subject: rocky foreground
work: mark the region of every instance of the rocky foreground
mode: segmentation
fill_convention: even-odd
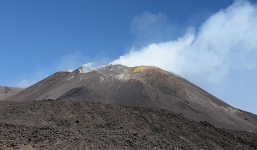
[[[257,134],[249,132],[228,130],[216,128],[207,122],[196,122],[183,117],[181,114],[177,114],[166,110],[160,109],[125,106],[121,106],[99,103],[95,103],[83,101],[62,101],[42,100],[44,101],[22,102],[0,102],[0,149],[56,149],[147,149],[221,149],[241,149],[257,149]]]

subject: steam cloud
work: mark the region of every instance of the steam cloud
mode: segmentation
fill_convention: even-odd
[[[168,71],[175,73],[185,78],[232,105],[238,108],[249,111],[257,114],[256,107],[257,103],[256,98],[256,87],[257,81],[255,80],[257,73],[256,65],[257,61],[257,6],[245,0],[236,0],[232,5],[225,9],[219,11],[212,15],[201,24],[199,28],[187,27],[172,23],[166,15],[162,13],[154,14],[147,12],[141,14],[135,17],[131,24],[131,31],[135,36],[134,46],[129,52],[118,59],[111,62],[111,64],[122,64],[126,66],[148,65],[152,66],[156,66]],[[26,87],[47,76],[56,71],[64,70],[68,70],[72,71],[85,62],[91,62],[94,68],[107,64],[111,60],[104,55],[93,58],[87,57],[80,53],[75,53],[64,56],[58,64],[55,64],[51,70],[47,68],[32,75],[27,79],[22,80],[19,85],[21,87]],[[97,64],[94,60],[98,60]]]
[[[138,49],[133,48],[128,53],[113,61],[111,64],[120,64],[128,66],[147,65],[156,66],[187,78],[187,77],[204,80],[213,83],[220,83],[229,73],[233,69],[254,69],[256,64],[257,38],[257,7],[249,2],[247,1],[236,1],[230,6],[212,15],[194,32],[189,26],[184,36],[171,41],[155,43],[150,44],[142,48]],[[133,32],[141,32],[150,25],[160,22],[165,25],[167,18],[164,14],[157,14],[145,13],[133,19],[133,24],[139,25],[139,27],[134,27]]]

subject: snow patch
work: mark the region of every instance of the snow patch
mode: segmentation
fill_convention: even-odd
[[[114,79],[121,80],[129,80],[130,78],[131,77],[127,74],[121,74],[113,76],[116,78]]]
[[[102,82],[106,79],[104,77],[100,76],[100,82]]]
[[[67,79],[69,80],[73,78],[75,77],[73,76],[72,76]]]
[[[234,113],[238,112],[238,110],[234,108],[230,107],[222,107],[221,105],[221,109],[222,108],[226,111],[230,113]]]

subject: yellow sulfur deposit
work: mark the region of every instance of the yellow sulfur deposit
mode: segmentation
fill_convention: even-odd
[[[146,66],[137,66],[139,67],[135,67],[130,70],[130,73],[138,73],[144,71],[149,67]]]

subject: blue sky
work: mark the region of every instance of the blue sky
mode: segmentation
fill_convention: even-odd
[[[139,1],[123,0],[78,0],[74,1],[62,0],[11,0],[1,0],[0,5],[0,67],[1,71],[0,78],[0,85],[26,87],[58,71],[75,69],[84,64],[92,62],[97,66],[112,63],[120,63],[128,66],[141,65],[153,65],[178,74],[235,107],[257,114],[257,70],[256,66],[257,48],[257,13],[256,0],[247,1],[241,0],[199,0],[195,1],[187,0],[164,0],[160,1],[152,0]]]

